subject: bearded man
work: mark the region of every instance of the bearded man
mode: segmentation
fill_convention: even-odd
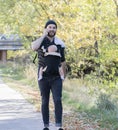
[[[49,106],[50,92],[52,92],[53,99],[54,103],[55,113],[55,121],[56,129],[59,130],[63,130],[62,125],[62,115],[63,111],[62,104],[62,91],[63,81],[61,77],[60,76],[59,71],[54,71],[58,69],[54,69],[50,71],[44,71],[41,80],[38,80],[39,88],[41,93],[42,101],[41,109],[42,113],[43,121],[44,125],[44,129],[42,130],[49,130]],[[66,75],[66,71],[65,52],[65,45],[63,41],[56,36],[57,27],[57,23],[53,20],[50,20],[46,22],[44,30],[43,35],[35,41],[33,42],[32,42],[31,46],[33,50],[38,52],[38,58],[39,60],[38,65],[39,63],[38,70],[38,78],[39,76],[39,72],[40,68],[45,67],[45,54],[48,50],[48,47],[51,45],[55,45],[57,49],[56,50],[57,54],[58,52],[61,58],[60,61],[60,63],[62,67],[64,72],[64,76]],[[56,61],[57,60],[53,61],[55,63]]]

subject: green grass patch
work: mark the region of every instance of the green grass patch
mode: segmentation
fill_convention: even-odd
[[[97,122],[97,124],[98,124],[100,128],[106,128],[110,130],[117,130],[118,128],[118,122],[117,124],[118,120],[118,108],[116,111],[112,111],[102,110],[96,108],[93,108],[83,111],[87,114],[85,115],[84,113],[84,119],[86,116],[86,120],[88,118],[89,121],[90,119],[92,123]]]

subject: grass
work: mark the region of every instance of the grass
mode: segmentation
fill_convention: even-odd
[[[88,116],[90,121],[91,120],[93,122],[97,122],[100,128],[105,128],[103,129],[107,128],[109,130],[117,130],[118,128],[118,126],[117,121],[118,123],[117,111],[113,111],[101,110],[94,108],[89,109],[91,110],[86,111],[86,112]]]
[[[112,93],[112,96],[104,94],[102,94],[98,91],[99,89],[96,84],[93,85],[97,86],[95,88],[92,86],[86,87],[87,82],[84,82],[82,79],[80,82],[76,79],[71,80],[67,81],[66,81],[64,85],[64,95],[63,99],[67,106],[69,105],[72,110],[77,112],[81,113],[81,116],[79,118],[81,117],[85,122],[90,124],[94,126],[95,125],[97,124],[98,126],[96,129],[102,130],[100,129],[106,130],[104,129],[111,130],[118,130],[118,115],[117,102],[110,100],[110,97],[115,96],[115,93]],[[103,91],[102,89],[103,93],[105,90]],[[91,90],[92,88],[93,90]],[[92,91],[92,93],[90,92]],[[90,86],[90,83],[89,84]],[[94,91],[94,94],[93,92]]]
[[[100,93],[99,91],[98,84],[94,83],[94,87],[93,82],[81,79],[70,79],[66,78],[64,82],[63,91],[63,95],[64,115],[64,125],[67,129],[67,124],[69,124],[69,128],[73,129],[74,130],[77,128],[81,129],[86,127],[89,125],[95,130],[118,130],[118,110],[116,106],[115,110],[110,111],[103,109],[98,109],[96,102]],[[37,109],[37,111],[40,111],[40,106],[41,102],[40,95],[37,82],[37,67],[31,64],[29,65],[19,65],[15,63],[9,63],[6,65],[0,65],[0,77],[11,87],[17,90],[18,91],[20,91],[27,100],[35,105]],[[54,111],[54,107],[51,98],[51,101],[50,108],[52,112]],[[102,101],[101,104],[99,101],[99,105],[104,105],[106,101]],[[52,114],[51,118],[54,122],[54,118]],[[112,96],[115,97],[115,93],[112,93]]]

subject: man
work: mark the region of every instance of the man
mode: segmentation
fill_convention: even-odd
[[[44,129],[42,130],[49,130],[49,104],[50,90],[52,93],[54,103],[55,113],[55,123],[57,130],[63,130],[62,125],[62,112],[63,112],[61,96],[62,98],[62,80],[60,76],[59,72],[53,70],[50,72],[51,71],[44,72],[41,80],[38,80],[39,87],[41,92],[42,100],[42,105],[41,107],[43,120],[44,124]],[[49,46],[51,45],[55,45],[57,48],[57,52],[60,53],[61,57],[61,65],[63,69],[65,76],[65,68],[66,64],[65,61],[65,57],[64,53],[65,47],[64,42],[55,36],[56,34],[57,29],[57,25],[55,21],[51,20],[50,20],[45,24],[45,28],[42,36],[36,40],[37,41],[32,42],[32,48],[33,50],[38,52],[39,64],[39,71],[41,67],[45,67],[45,53],[46,53]],[[39,78],[39,74],[38,72],[38,76]]]

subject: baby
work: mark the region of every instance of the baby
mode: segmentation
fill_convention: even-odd
[[[43,68],[44,67],[40,67],[39,72],[39,76],[38,80],[41,80],[43,77],[43,73],[48,73],[46,74],[51,73],[52,75],[55,74],[56,71],[58,73],[59,72],[61,79],[64,80],[64,73],[60,63],[61,56],[60,53],[56,52],[57,50],[57,49],[56,45],[50,45],[48,48],[47,53],[46,51],[44,55],[45,57],[45,62],[46,66]]]

